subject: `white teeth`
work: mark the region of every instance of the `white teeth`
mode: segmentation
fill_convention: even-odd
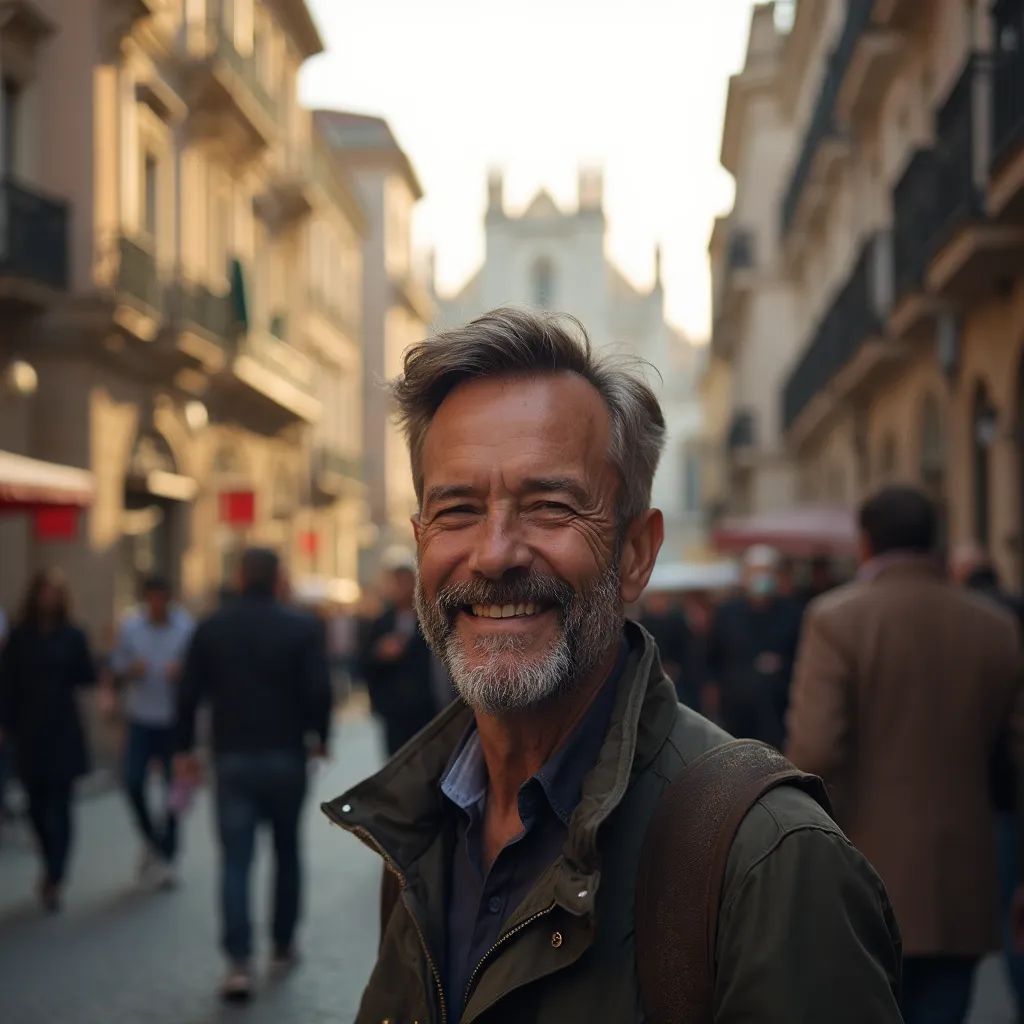
[[[491,605],[473,604],[471,608],[473,616],[489,618],[504,618],[530,616],[537,614],[540,610],[538,605],[531,603],[514,605],[510,604],[502,605]]]

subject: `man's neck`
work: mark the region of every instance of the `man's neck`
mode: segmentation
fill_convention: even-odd
[[[488,810],[502,817],[517,814],[519,788],[530,778],[538,772],[571,734],[585,715],[614,667],[620,649],[617,642],[610,647],[593,671],[569,693],[537,709],[498,716],[476,711],[476,723],[488,776]]]

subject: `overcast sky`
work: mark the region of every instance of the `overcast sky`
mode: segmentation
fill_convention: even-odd
[[[708,336],[710,303],[706,247],[714,215],[731,204],[731,179],[717,164],[728,75],[742,64],[751,0],[492,0],[309,0],[328,50],[307,63],[302,82],[303,99],[310,105],[339,107],[386,116],[414,164],[427,192],[416,219],[416,246],[435,249],[439,288],[453,292],[474,270],[482,258],[486,172],[491,165],[506,168],[506,204],[518,210],[543,185],[565,206],[574,204],[577,166],[581,163],[604,166],[610,254],[632,280],[644,286],[652,280],[654,243],[662,242],[669,317],[697,339]]]

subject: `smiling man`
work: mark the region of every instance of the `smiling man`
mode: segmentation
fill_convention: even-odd
[[[664,421],[655,396],[641,378],[594,355],[581,327],[573,320],[505,308],[412,347],[393,389],[407,437],[420,509],[414,521],[418,552],[417,606],[424,635],[448,669],[461,698],[398,752],[379,773],[324,807],[330,818],[382,855],[386,869],[379,958],[362,1001],[357,1022],[628,1022],[650,1020],[637,976],[635,898],[646,828],[667,785],[699,756],[729,737],[677,701],[651,638],[623,614],[646,586],[663,539],[662,514],[648,505],[664,437]],[[717,914],[712,1019],[717,1022],[897,1022],[898,941],[885,893],[876,875],[817,804],[797,789],[777,789],[760,798],[743,820],[730,847]],[[668,949],[670,964],[687,969],[681,950]],[[682,877],[652,881],[677,888]]]

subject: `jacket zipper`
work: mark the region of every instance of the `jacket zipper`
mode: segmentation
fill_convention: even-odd
[[[534,922],[550,913],[555,908],[557,904],[553,901],[549,906],[525,919],[498,939],[493,946],[484,953],[471,974],[464,996],[463,1007],[467,1006],[475,982],[482,968],[491,955],[509,940]]]
[[[403,892],[407,887],[406,877],[393,859],[370,832],[360,826],[350,826],[334,820],[333,816],[329,814],[328,818],[335,826],[350,832],[359,838],[381,856],[387,869],[395,875]],[[447,1006],[440,973],[431,955],[420,925],[415,915],[407,910],[412,921],[434,981],[440,1008],[441,1024],[447,1024]]]

